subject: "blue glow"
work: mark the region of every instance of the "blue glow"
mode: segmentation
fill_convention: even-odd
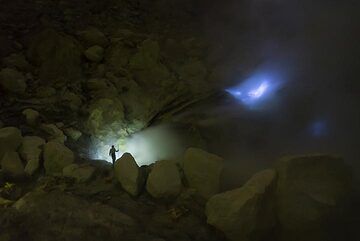
[[[312,123],[311,122],[310,129],[311,135],[313,135],[315,137],[323,137],[327,135],[328,133],[328,125],[326,121],[322,120],[318,120]]]
[[[253,109],[260,107],[264,104],[270,102],[271,98],[275,96],[276,91],[281,87],[281,81],[277,78],[275,78],[276,74],[272,74],[271,77],[267,75],[263,74],[256,74],[248,79],[247,79],[237,86],[231,87],[225,90],[227,92],[242,103],[248,107]]]

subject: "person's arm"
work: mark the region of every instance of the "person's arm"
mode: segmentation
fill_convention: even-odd
[[[119,150],[116,150],[116,152],[119,152]]]

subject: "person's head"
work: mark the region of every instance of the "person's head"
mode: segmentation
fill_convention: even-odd
[[[112,148],[114,148],[114,145],[112,145]]]

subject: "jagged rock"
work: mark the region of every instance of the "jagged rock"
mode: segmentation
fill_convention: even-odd
[[[220,177],[222,172],[223,166],[223,159],[215,155],[196,148],[189,148],[186,152],[184,157],[183,166],[185,176],[189,186],[196,189],[202,197],[206,198],[206,199],[217,193],[218,193],[220,185]]]
[[[89,116],[87,120],[86,125],[89,131],[94,134],[99,138],[106,138],[110,134],[114,135],[119,137],[124,135],[124,108],[121,101],[117,99],[111,99],[103,98],[98,100],[97,100],[90,105],[89,110]]]
[[[24,167],[20,158],[17,152],[13,151],[9,151],[4,154],[2,160],[1,158],[1,162],[2,170],[5,172],[3,173],[12,177],[19,177],[23,176],[24,172]]]
[[[134,50],[129,48],[122,43],[122,42],[118,42],[120,43],[113,44],[107,51],[105,58],[106,63],[110,70],[112,70],[114,73],[121,72],[123,68],[127,66],[129,62],[129,60],[133,54]]]
[[[71,138],[72,140],[77,141],[82,135],[82,133],[78,130],[74,128],[68,128],[64,129],[64,131],[65,135]]]
[[[39,137],[35,136],[25,136],[23,139],[22,143],[19,150],[19,153],[22,158],[22,159],[26,161],[25,169],[25,173],[29,175],[33,175],[35,171],[39,168],[40,164],[40,160],[42,151],[41,147],[45,144],[45,140]]]
[[[15,68],[21,71],[29,71],[31,68],[31,66],[26,59],[24,55],[20,54],[16,54],[14,53],[10,55],[2,60],[3,64],[7,67],[11,68]]]
[[[0,160],[1,160],[4,154],[9,151],[16,151],[19,146],[21,145],[22,141],[22,136],[21,132],[18,128],[12,127],[7,127],[0,129]]]
[[[79,182],[87,182],[92,178],[94,174],[96,169],[92,166],[88,165],[81,165],[81,166],[77,164],[72,164],[68,166],[66,166],[63,170],[63,175],[67,177],[70,177],[75,179]]]
[[[21,113],[25,116],[27,124],[31,126],[34,126],[38,124],[39,118],[40,115],[38,111],[31,109],[26,109]]]
[[[22,94],[25,92],[27,85],[26,86],[26,81],[24,75],[20,72],[14,69],[9,68],[5,68],[0,71],[0,86],[6,91],[12,93],[18,94]]]
[[[218,229],[224,232],[229,239],[235,241],[256,241],[265,240],[270,237],[270,233],[276,224],[276,218],[274,209],[275,205],[275,195],[276,173],[275,171],[269,169],[255,174],[243,187],[215,195],[209,199],[206,205],[206,210],[207,222]]]
[[[136,162],[135,160],[130,153],[124,153],[121,158],[118,159],[115,163],[114,169],[114,173],[116,178],[120,183],[124,190],[134,196],[138,195],[141,190],[141,173],[139,167]]]
[[[86,88],[94,99],[101,98],[108,98],[115,97],[119,94],[115,86],[106,79],[104,78],[93,78],[88,80],[87,80],[85,84]]]
[[[96,45],[87,49],[84,53],[87,59],[93,62],[99,62],[103,59],[104,55],[104,49],[101,47]]]
[[[137,223],[133,218],[123,213],[116,208],[96,202],[89,202],[79,197],[57,190],[47,192],[40,190],[27,193],[12,206],[23,216],[32,218],[23,220],[27,226],[32,228],[27,228],[27,235],[33,240],[48,240],[52,234],[56,234],[56,240],[88,240],[92,241],[99,240],[117,240],[120,236],[126,240],[132,240],[126,234],[125,230],[136,227]],[[48,223],[50,225],[43,225]]]
[[[70,91],[66,91],[62,96],[62,105],[68,107],[72,110],[74,111],[78,111],[82,104],[82,100],[80,96]]]
[[[64,167],[65,167],[73,163],[75,159],[74,154],[71,150],[62,144],[56,141],[51,141],[44,145],[44,150],[43,154],[44,162],[44,167],[46,171],[47,174],[62,173]]]
[[[152,168],[147,180],[146,188],[150,195],[156,198],[168,198],[177,196],[180,192],[182,187],[180,176],[177,166],[174,162],[165,160],[157,161]]]
[[[40,128],[48,135],[47,140],[49,141],[53,141],[51,140],[57,141],[60,143],[64,143],[66,139],[66,137],[63,132],[63,131],[59,129],[56,125],[52,124],[41,124]]]
[[[1,196],[0,199],[0,207],[4,206],[2,207],[7,207],[11,206],[14,202],[14,201],[2,198]]]
[[[330,217],[332,212],[342,200],[350,192],[351,174],[348,168],[341,158],[325,155],[311,155],[305,156],[284,157],[278,161],[276,169],[278,173],[277,194],[277,206],[276,208],[281,229],[281,236],[280,240],[293,241],[297,241],[306,240],[310,241],[321,240],[332,240],[329,236],[329,231],[325,225],[325,221]]]
[[[98,45],[102,47],[106,47],[108,45],[108,41],[106,37],[102,32],[97,29],[93,27],[91,27],[86,30],[79,32],[79,36],[82,41],[84,42],[86,47],[95,46],[93,45]]]
[[[61,86],[68,82],[73,82],[81,79],[82,75],[81,61],[82,53],[81,46],[76,40],[69,36],[51,29],[46,29],[35,36],[32,40],[27,53],[29,61],[40,67],[39,74],[39,79],[46,83],[55,83]]]

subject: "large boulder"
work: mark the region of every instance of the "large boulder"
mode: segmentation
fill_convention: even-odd
[[[20,72],[14,69],[10,68],[5,68],[0,71],[0,86],[6,91],[10,93],[19,94],[23,94],[25,91],[27,86],[26,84],[26,80],[23,74]]]
[[[60,143],[64,143],[66,139],[66,137],[63,132],[63,131],[58,128],[55,124],[42,124],[40,127],[47,135],[46,139],[49,141],[57,141]]]
[[[283,157],[277,164],[278,179],[277,188],[277,211],[282,235],[279,240],[294,241],[299,241],[306,240],[311,241],[320,240],[325,241],[331,239],[329,231],[326,226],[326,221],[333,214],[331,214],[340,204],[342,200],[348,193],[350,189],[351,177],[349,170],[341,158],[325,155],[311,155],[305,156]]]
[[[183,164],[184,173],[189,186],[196,189],[202,197],[207,199],[219,192],[220,184],[220,178],[223,168],[223,159],[213,154],[211,154],[203,150],[196,148],[189,148],[186,152],[184,157]]]
[[[78,139],[83,135],[81,134],[83,133],[78,130],[74,128],[71,127],[69,128],[64,129],[64,132],[66,136],[70,138],[74,141],[80,140]]]
[[[25,116],[27,124],[31,126],[35,126],[38,123],[40,115],[38,111],[31,109],[26,109],[21,113]]]
[[[88,182],[94,175],[96,169],[93,166],[87,165],[70,164],[70,165],[65,167],[63,170],[63,175],[66,177],[74,178],[76,181],[84,183],[84,182]]]
[[[29,61],[40,67],[39,74],[40,80],[47,83],[56,83],[61,86],[69,82],[80,80],[82,76],[82,69],[81,64],[82,52],[80,44],[73,38],[67,35],[51,29],[46,29],[35,36],[32,40],[27,53]]]
[[[177,166],[174,162],[166,160],[157,161],[152,168],[147,180],[146,187],[147,191],[155,198],[164,198],[175,197],[180,193],[182,186],[180,175]]]
[[[75,159],[74,154],[71,150],[62,144],[56,141],[51,141],[44,145],[44,150],[43,154],[44,162],[44,167],[46,171],[47,174],[55,174],[62,173],[64,167],[65,167],[73,163]]]
[[[274,210],[275,203],[274,196],[276,180],[276,172],[273,170],[265,170],[254,175],[243,187],[222,193],[216,195],[210,198],[206,205],[206,210],[207,222],[225,233],[225,234],[230,240],[239,241],[257,241],[266,240],[276,223],[276,218]]]
[[[142,179],[140,170],[135,160],[130,153],[124,153],[121,158],[118,159],[115,164],[114,169],[114,173],[116,178],[120,183],[124,190],[134,196],[138,195],[141,190],[142,182],[141,184]]]
[[[91,47],[86,50],[85,50],[84,54],[87,59],[93,62],[99,62],[103,59],[104,53],[104,49],[100,46],[96,45]]]
[[[41,147],[45,144],[45,140],[37,136],[25,136],[19,150],[19,153],[22,158],[22,159],[26,161],[25,169],[25,173],[29,175],[32,175],[39,168],[40,164],[42,149]]]
[[[16,151],[19,146],[21,145],[22,141],[22,136],[21,132],[18,128],[12,127],[7,127],[0,129],[0,160],[1,160],[4,154],[9,151]]]
[[[108,44],[108,40],[104,34],[99,30],[97,28],[91,27],[87,29],[79,32],[78,34],[80,38],[86,47],[95,46],[93,45],[98,45],[102,47],[104,47]]]
[[[4,174],[13,177],[19,177],[23,176],[24,172],[24,167],[20,158],[17,152],[11,151],[7,152],[6,152],[1,160],[1,164]]]

